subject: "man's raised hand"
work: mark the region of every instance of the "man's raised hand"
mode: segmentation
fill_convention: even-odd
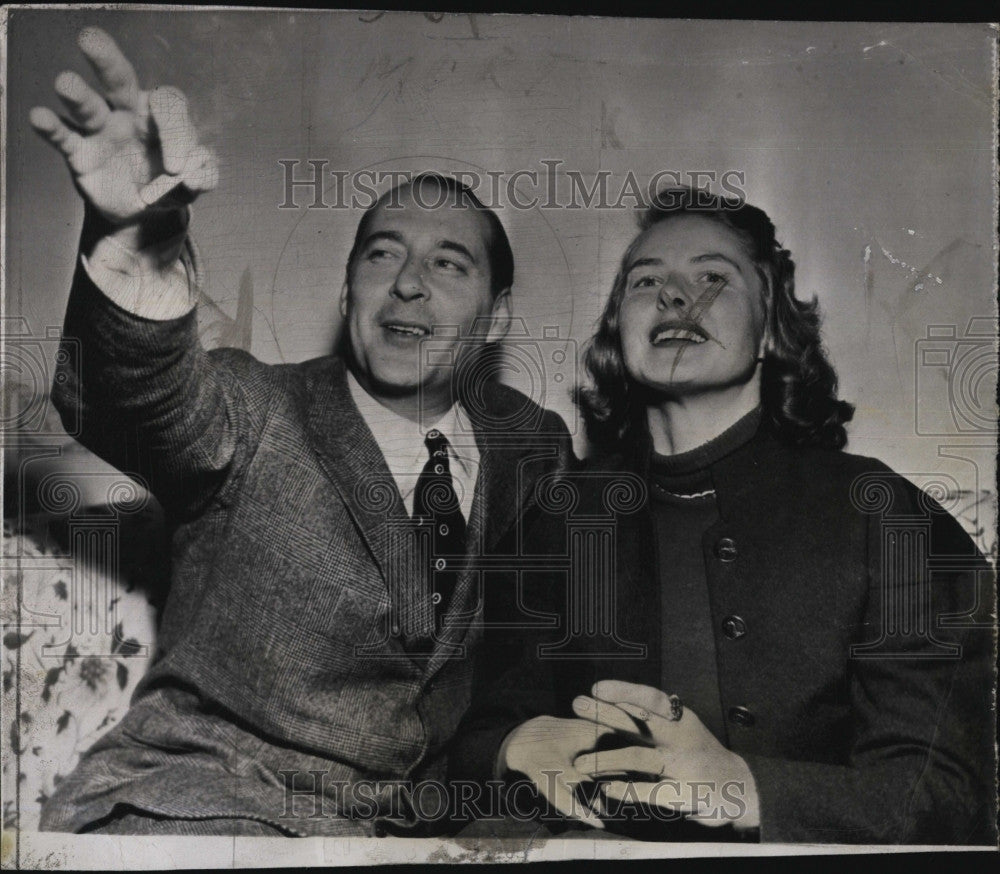
[[[54,86],[66,113],[62,118],[46,107],[34,107],[29,115],[32,127],[64,156],[76,186],[87,204],[115,229],[140,224],[158,212],[180,210],[200,193],[214,188],[218,180],[217,160],[210,149],[199,145],[183,93],[174,88],[162,87],[147,92],[141,89],[133,67],[109,35],[98,28],[87,28],[79,35],[78,44],[94,71],[100,90],[95,90],[73,71],[59,74]]]

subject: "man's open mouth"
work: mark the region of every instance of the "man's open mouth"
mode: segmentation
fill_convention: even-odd
[[[432,333],[430,328],[421,324],[398,322],[387,322],[383,324],[383,328],[392,333],[397,335],[418,338],[427,336]]]
[[[671,341],[680,341],[698,344],[707,342],[708,334],[701,326],[693,322],[682,322],[672,321],[657,325],[650,333],[650,342],[655,346],[663,345]]]

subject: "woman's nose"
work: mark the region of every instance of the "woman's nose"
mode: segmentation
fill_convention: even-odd
[[[662,285],[658,298],[658,304],[661,308],[666,309],[672,306],[681,310],[689,305],[688,291],[682,278],[674,277],[668,277],[667,281]]]

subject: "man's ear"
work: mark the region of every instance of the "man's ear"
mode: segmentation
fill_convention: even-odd
[[[500,292],[493,301],[491,313],[491,325],[487,335],[486,343],[496,343],[502,341],[509,331],[512,317],[510,299],[510,288]]]
[[[346,279],[342,286],[339,302],[339,309],[341,317],[346,319],[348,307],[349,286]]]

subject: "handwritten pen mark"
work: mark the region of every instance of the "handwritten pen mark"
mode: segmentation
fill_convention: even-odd
[[[722,349],[727,348],[719,340],[708,332],[701,323],[702,318],[720,294],[725,284],[722,279],[714,283],[701,294],[692,306],[688,318],[692,322],[700,327],[705,333],[709,341],[716,342]],[[687,347],[682,345],[676,352],[670,372],[670,381],[673,382],[675,372]]]

